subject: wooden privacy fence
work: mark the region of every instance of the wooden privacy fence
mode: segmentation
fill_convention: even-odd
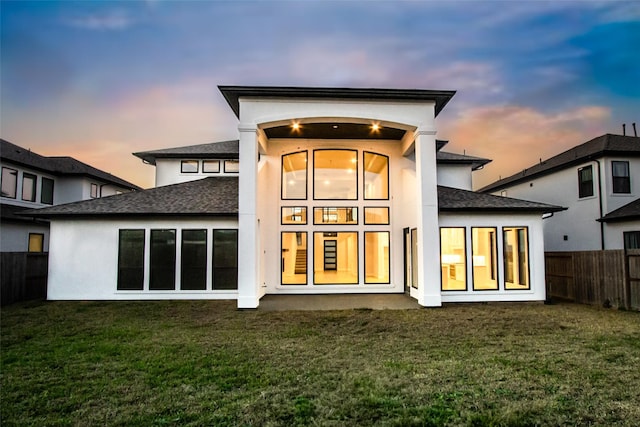
[[[0,269],[1,273],[0,292],[0,302],[2,306],[17,302],[38,299],[46,299],[47,291],[48,259],[48,253],[8,252],[0,252]]]
[[[608,306],[626,309],[640,310],[640,250],[606,250],[602,251],[552,252],[545,253],[547,296],[551,298],[557,298],[587,304]]]

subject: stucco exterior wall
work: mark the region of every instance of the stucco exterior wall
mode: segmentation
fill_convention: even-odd
[[[472,174],[471,167],[467,165],[437,164],[437,177],[438,185],[466,190],[472,191]]]
[[[220,160],[220,172],[216,173],[202,173],[202,159],[200,159],[199,169],[198,173],[181,173],[181,160],[198,160],[186,158],[183,159],[156,159],[156,164],[155,168],[156,176],[156,182],[155,186],[162,186],[186,182],[202,179],[208,177],[231,176],[237,176],[240,174],[236,173],[224,172],[224,160]],[[214,156],[212,159],[217,160]]]
[[[5,252],[28,252],[29,234],[32,233],[44,234],[43,251],[46,252],[49,250],[49,228],[47,225],[15,223],[3,222],[0,237],[0,251]]]
[[[604,225],[605,233],[605,244],[607,249],[624,249],[624,238],[623,233],[632,231],[639,232],[640,230],[640,221],[627,221],[623,222],[607,223]]]
[[[212,257],[212,229],[230,229],[237,228],[237,221],[233,219],[196,218],[192,219],[112,219],[53,220],[51,224],[51,239],[49,255],[48,300],[134,300],[175,299],[236,299],[237,291],[184,291],[180,290],[162,291],[117,291],[119,229],[145,229],[145,289],[148,289],[149,274],[149,242],[151,229],[178,229],[176,240],[180,240],[180,230],[190,228],[196,229],[203,228],[208,230],[208,260]],[[179,246],[177,246],[176,261],[176,282],[179,283],[181,262]],[[207,277],[209,281],[211,276],[211,264],[209,261]]]

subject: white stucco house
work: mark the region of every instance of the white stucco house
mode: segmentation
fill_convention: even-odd
[[[640,248],[640,137],[606,134],[579,145],[481,189],[482,192],[565,206],[567,210],[558,212],[544,221],[545,251],[581,251]]]
[[[446,302],[517,301],[545,300],[543,214],[561,211],[559,206],[471,192],[471,172],[490,160],[442,151],[446,142],[436,140],[436,118],[455,92],[426,90],[223,86],[219,89],[238,119],[239,140],[135,153],[147,164],[155,165],[157,187],[149,190],[30,211],[32,216],[52,221],[48,299],[235,299],[239,308],[256,308],[264,294],[406,293],[423,306],[439,306]]]
[[[61,204],[139,190],[139,187],[122,179],[67,156],[43,156],[0,138],[1,195],[0,200],[0,251],[5,252],[47,252],[49,247],[49,221],[43,218],[35,219],[19,215],[19,211]]]

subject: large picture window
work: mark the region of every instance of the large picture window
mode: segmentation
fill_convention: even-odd
[[[466,247],[465,228],[440,228],[441,248],[442,291],[453,291],[466,290]]]
[[[579,191],[579,198],[590,197],[594,195],[593,184],[593,170],[592,166],[586,166],[578,169]]]
[[[238,287],[238,231],[234,229],[229,229],[225,230],[213,230],[213,290],[236,290]]]
[[[307,285],[307,232],[283,232],[281,235],[281,249],[282,253],[281,266],[281,271],[282,275],[281,282],[284,285]]]
[[[529,262],[528,239],[528,229],[525,227],[512,227],[510,228],[503,228],[504,261],[505,289],[510,290],[514,290],[529,289]]]
[[[196,230],[182,230],[181,261],[181,290],[206,290],[207,256],[207,230],[201,229]]]
[[[472,241],[473,288],[475,290],[498,290],[497,267],[497,243],[496,238],[497,232],[496,228],[476,228],[472,227],[471,231]]]
[[[364,235],[365,267],[365,283],[370,284],[386,284],[390,283],[390,276],[389,249],[390,245],[389,238],[389,232],[381,232],[365,231]]]
[[[26,201],[35,202],[36,198],[36,192],[37,176],[32,174],[27,173],[23,173],[22,186],[22,200]]]
[[[620,194],[628,194],[631,192],[630,188],[630,184],[629,161],[611,161],[612,169],[612,177],[613,193]]]
[[[118,272],[117,285],[117,290],[143,290],[144,278],[145,230],[119,230]]]
[[[52,179],[43,177],[42,180],[41,199],[41,203],[46,204],[52,205],[54,198],[54,180]]]
[[[150,267],[150,273],[149,290],[175,290],[176,245],[176,229],[159,229],[157,230],[151,230]]]
[[[307,151],[283,155],[282,158],[282,170],[281,185],[282,191],[281,198],[287,200],[303,200],[307,199]]]
[[[373,200],[387,200],[389,197],[389,157],[382,155],[368,152],[364,152],[364,199]]]
[[[358,196],[357,171],[357,151],[353,150],[323,150],[314,150],[314,190],[313,188],[314,199],[321,200],[357,200]]]
[[[18,171],[10,168],[2,167],[1,186],[1,193],[2,197],[16,198],[17,188],[17,177]]]
[[[358,284],[358,232],[314,232],[314,284]]]

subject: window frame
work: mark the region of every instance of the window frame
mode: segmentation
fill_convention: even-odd
[[[44,242],[45,237],[44,233],[28,233],[28,252],[31,253],[41,253],[45,252],[44,247],[45,247]],[[40,250],[32,250],[32,239],[31,241],[32,236],[39,236],[40,238]]]
[[[366,206],[364,207],[363,208],[363,221],[364,225],[390,225],[390,207],[388,206]],[[387,211],[387,221],[386,223],[378,222],[367,222],[367,215],[366,213],[368,209],[383,209]]]
[[[238,159],[226,159],[228,160],[224,160],[224,164],[223,169],[224,167],[224,173],[239,173],[239,169],[240,167],[239,163],[240,163]],[[228,170],[227,165],[232,163],[238,165],[237,168],[237,170]]]
[[[180,278],[179,291],[207,291],[208,255],[208,230],[205,228],[188,229],[181,229],[180,246],[180,253],[181,257],[180,268]],[[204,272],[202,276],[204,286],[200,288],[185,288],[185,266],[185,261],[188,259],[192,259],[194,258],[185,256],[185,232],[204,232]]]
[[[2,194],[2,198],[3,197],[14,199],[17,199],[18,174],[18,171],[19,170],[3,166],[1,170],[0,180],[1,179],[0,187],[4,187],[6,183],[5,170],[8,171],[8,175],[12,175],[15,177],[15,181],[13,185],[13,189],[12,194],[14,195],[8,195]]]
[[[169,291],[176,291],[176,279],[177,255],[178,233],[176,228],[162,228],[158,229],[150,229],[149,262],[149,291],[158,291],[162,292]],[[173,232],[174,236],[173,251],[173,267],[172,271],[173,281],[172,279],[173,287],[171,288],[160,288],[158,287],[152,288],[154,281],[154,253],[153,236],[154,232]]]
[[[211,271],[210,275],[211,277],[211,288],[213,291],[230,292],[238,291],[238,281],[239,259],[239,229],[235,228],[214,228],[212,231],[212,238],[211,259],[210,263]],[[231,288],[216,288],[216,231],[233,231],[235,235],[235,287]],[[229,268],[228,266],[223,268]]]
[[[192,159],[188,160],[181,160],[181,164],[180,173],[183,174],[198,174],[200,170],[199,165],[199,160],[195,159]],[[193,171],[185,170],[185,166],[188,165],[192,165],[195,164],[195,171]]]
[[[90,198],[99,198],[98,189],[98,184],[94,183],[91,183],[90,186]]]
[[[363,252],[364,283],[365,285],[386,284],[391,284],[391,276],[392,278],[391,269],[391,235],[390,231],[386,230],[365,230],[363,233],[364,237],[363,246],[364,254]],[[387,236],[388,247],[389,249],[387,260],[387,269],[388,279],[386,282],[376,281],[371,282],[367,281],[367,234],[386,234]]]
[[[312,150],[313,154],[313,160],[312,183],[313,188],[312,192],[314,201],[359,201],[359,175],[358,171],[359,167],[358,160],[358,149],[340,148],[321,148]],[[354,167],[355,169],[355,197],[351,198],[320,198],[316,197],[316,152],[320,152],[323,151],[342,151],[355,153],[355,158],[356,162]]]
[[[291,226],[307,225],[308,221],[308,211],[307,206],[281,206],[280,225],[293,225]],[[284,222],[285,214],[285,209],[300,209],[304,212],[295,213],[297,212],[292,212],[291,217],[297,214],[304,215],[304,222]]]
[[[501,226],[503,248],[502,252],[504,275],[503,286],[504,292],[516,291],[514,292],[523,291],[531,291],[531,260],[530,239],[529,226]],[[506,248],[505,229],[519,230],[522,229],[526,231],[527,271],[527,287],[507,288],[507,266]],[[518,269],[518,275],[519,273],[519,267]],[[518,254],[519,252],[519,246],[518,249]]]
[[[41,179],[41,188],[40,201],[42,204],[53,205],[54,201],[55,181],[56,180],[46,177],[43,176]],[[50,201],[49,201],[48,197],[45,201],[45,194],[48,194],[48,190],[46,193],[45,190],[45,182],[51,182],[50,191],[51,196]]]
[[[309,281],[309,232],[305,231],[299,231],[281,230],[280,235],[280,259],[281,263],[280,270],[280,285],[288,287],[291,286],[307,286]],[[298,234],[304,234],[306,237],[305,242],[306,240],[305,249],[307,258],[306,261],[306,269],[305,274],[304,283],[284,283],[283,277],[284,275],[284,260],[282,257],[283,249],[283,239],[285,234],[296,234],[296,239]]]
[[[118,253],[116,287],[116,291],[143,291],[145,282],[145,272],[146,246],[146,229],[119,229],[118,240]],[[123,232],[130,232],[129,231],[142,232],[142,254],[141,258],[142,262],[140,267],[136,267],[142,269],[141,280],[138,287],[134,288],[121,288],[121,272],[122,266],[121,266],[123,257],[122,250],[122,236]],[[126,257],[129,259],[131,257]]]
[[[281,155],[280,180],[280,186],[281,190],[280,195],[281,200],[308,200],[309,172],[309,150],[301,150],[299,151],[292,152]],[[285,157],[292,155],[300,154],[304,153],[306,157],[304,173],[305,178],[304,193],[304,198],[300,198],[284,197],[285,184],[284,179],[284,165]]]
[[[376,200],[385,201],[390,199],[390,160],[389,156],[382,154],[374,152],[363,150],[363,163],[362,172],[363,194],[363,200]],[[380,156],[385,158],[387,163],[386,180],[386,198],[370,198],[366,196],[366,192],[364,188],[366,185],[366,163],[365,159],[368,153],[370,155]]]
[[[471,248],[471,288],[473,292],[500,291],[499,258],[500,258],[498,250],[498,226],[470,226]],[[494,265],[493,265],[495,276],[495,288],[477,289],[475,285],[475,278],[474,247],[473,233],[474,229],[488,229],[494,231],[494,240],[492,249],[495,253]]]
[[[359,215],[357,206],[348,206],[344,207],[338,206],[314,206],[312,212],[313,210],[313,225],[327,226],[354,225],[359,225]],[[316,222],[316,210],[322,210],[322,218],[329,213],[324,211],[329,209],[334,209],[336,217],[336,222]],[[341,209],[347,210],[351,209],[352,215],[355,209],[355,218],[354,222],[338,222],[340,217],[340,213],[339,213]]]
[[[589,165],[578,168],[578,198],[582,199],[594,196],[594,182],[593,169],[593,165]],[[583,181],[582,172],[588,170],[591,172],[591,177],[589,191],[587,192],[583,191],[586,189],[586,184],[590,181]],[[589,192],[591,194],[585,194]]]
[[[612,189],[612,194],[631,194],[630,161],[612,160],[611,163]],[[614,164],[621,164],[626,165],[626,176],[616,176]],[[619,187],[622,185],[622,188]]]
[[[21,200],[23,201],[32,202],[36,202],[37,182],[37,175],[23,171],[22,178]],[[31,198],[25,198],[25,189],[29,187],[25,184],[27,179],[32,180],[31,189]]]
[[[205,174],[213,174],[220,173],[221,169],[220,162],[220,160],[208,159],[202,161],[202,173]],[[206,167],[207,165],[211,165],[213,164],[217,164],[217,170],[209,171]]]
[[[345,286],[360,285],[360,245],[359,241],[360,235],[359,231],[349,230],[344,230],[340,231],[313,231],[313,248],[314,248],[312,261],[313,275],[313,285],[322,287],[325,286]],[[356,260],[356,278],[355,282],[335,283],[317,283],[315,246],[316,244],[315,237],[317,234],[321,234],[325,237],[324,235],[329,233],[335,233],[336,241],[340,234],[355,234],[355,238],[356,246],[355,250]],[[324,253],[322,257],[324,260]]]
[[[467,271],[468,265],[467,226],[444,226],[439,228],[439,232],[440,248],[439,252],[440,264],[441,284],[440,288],[442,292],[469,292],[469,276]],[[444,281],[442,275],[442,269],[443,265],[442,256],[443,255],[442,250],[443,241],[442,240],[442,229],[461,229],[463,232],[463,237],[464,247],[463,251],[464,271],[464,289],[444,289]]]

